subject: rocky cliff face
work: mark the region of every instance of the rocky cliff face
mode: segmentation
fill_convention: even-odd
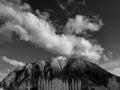
[[[10,73],[0,84],[0,86],[6,90],[46,90],[120,90],[119,85],[119,77],[115,76],[108,72],[98,66],[97,65],[85,60],[82,58],[77,59],[75,58],[69,58],[62,56],[56,56],[58,57],[51,58],[47,61],[38,61],[33,63],[29,63],[24,67],[18,70],[16,70]],[[113,87],[115,88],[113,89],[107,89]],[[115,89],[116,88],[117,86],[117,89]]]

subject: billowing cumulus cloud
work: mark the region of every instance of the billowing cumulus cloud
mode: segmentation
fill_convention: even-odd
[[[10,59],[5,56],[4,56],[2,57],[1,57],[3,61],[7,63],[16,67],[21,67],[25,66],[25,62],[24,64],[23,62],[12,59]]]
[[[100,19],[98,23],[93,23],[89,21],[91,20],[85,17],[86,16],[77,15],[75,19],[70,19],[72,18],[69,19],[66,25],[66,33],[71,34],[75,33],[76,34],[82,33],[82,32],[87,30],[94,31],[98,31],[103,24]]]
[[[92,22],[88,19],[83,16],[79,15],[76,16],[76,18],[69,19],[65,26],[64,25],[65,33],[60,35],[58,34],[56,34],[56,28],[49,22],[42,18],[39,18],[31,12],[29,11],[25,11],[6,4],[0,3],[0,19],[3,18],[4,18],[4,25],[3,23],[0,27],[0,33],[7,32],[16,32],[16,34],[18,34],[20,38],[20,40],[29,41],[34,44],[47,50],[53,53],[58,54],[59,54],[71,57],[79,57],[84,56],[91,60],[96,61],[97,61],[102,57],[103,51],[104,50],[101,46],[91,42],[83,37],[79,37],[71,33],[73,33],[73,32],[77,33],[81,33],[86,30],[94,31],[98,31],[102,25],[101,22],[101,21],[97,24]],[[6,33],[3,34],[6,35]],[[13,33],[8,33],[11,34]]]

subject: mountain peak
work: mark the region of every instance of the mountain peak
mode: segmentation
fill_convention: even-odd
[[[51,68],[55,69],[55,68],[59,70],[57,71],[62,71],[63,69],[66,65],[68,59],[66,58],[68,57],[62,56],[56,56],[58,57],[51,58],[50,61]]]
[[[12,86],[12,88],[16,86],[22,87],[21,85],[26,82],[27,84],[28,80],[31,85],[31,87],[38,87],[38,83],[41,82],[43,82],[39,80],[44,80],[44,83],[56,82],[56,83],[60,82],[68,84],[71,84],[72,82],[76,83],[76,86],[80,81],[84,88],[87,88],[92,85],[93,86],[106,86],[108,82],[109,78],[115,77],[116,78],[120,78],[116,76],[115,76],[101,68],[95,64],[92,63],[86,60],[83,59],[85,58],[70,58],[63,56],[55,56],[57,57],[53,57],[46,61],[47,60],[42,61],[38,61],[33,63],[29,63],[27,64],[21,69],[16,70],[10,73],[0,84],[0,86],[4,88],[6,90],[13,90],[15,89],[10,89]],[[84,90],[88,90],[90,89],[81,89]],[[41,90],[45,90],[47,89],[43,89]],[[58,81],[53,81],[56,80]],[[53,89],[56,90],[58,89]],[[36,88],[35,90],[37,90]],[[74,90],[73,88],[72,90]]]

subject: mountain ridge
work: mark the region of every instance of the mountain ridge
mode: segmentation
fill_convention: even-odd
[[[81,83],[81,90],[93,90],[88,88],[93,87],[97,87],[101,86],[105,88],[108,87],[109,80],[113,78],[114,79],[120,84],[120,78],[106,71],[97,65],[86,60],[83,59],[85,58],[68,58],[64,56],[56,56],[58,57],[51,58],[47,61],[38,61],[33,63],[29,63],[24,66],[23,68],[16,70],[15,70],[12,72],[5,78],[3,80],[0,84],[0,86],[6,90],[16,90],[15,87],[19,87],[21,86],[23,82],[28,82],[28,80],[31,84],[31,87],[33,88],[37,88],[34,90],[38,90],[39,85],[38,84],[40,80],[45,80],[44,83],[51,82],[53,82],[51,81],[58,82],[60,81],[66,84],[67,86],[66,81],[68,84],[70,88],[71,83],[74,82],[73,87],[76,82],[77,84],[75,85],[78,85],[79,80]],[[95,90],[103,90],[101,89],[92,89]],[[28,90],[32,90],[33,89],[28,89]],[[56,79],[57,81],[54,81]],[[45,90],[47,89],[42,89]],[[62,90],[64,89],[59,89]],[[24,90],[23,88],[22,90]],[[41,90],[40,88],[39,90]],[[74,90],[73,88],[72,90]],[[105,90],[107,90],[106,88]],[[119,88],[118,90],[120,90]]]

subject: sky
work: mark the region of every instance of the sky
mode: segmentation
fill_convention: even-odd
[[[67,10],[66,11],[64,5],[66,5],[64,1],[64,4],[61,4],[60,0],[40,0],[39,2],[31,0],[25,0],[25,2],[29,4],[31,7],[33,11],[30,12],[32,12],[36,10],[37,9],[44,15],[48,15],[47,18],[49,15],[49,14],[45,14],[47,13],[42,11],[46,11],[50,13],[50,14],[50,18],[58,24],[58,26],[63,25],[67,22],[69,16],[70,17],[75,17],[79,10],[80,13],[79,14],[90,16],[98,15],[100,19],[102,19],[103,24],[104,24],[97,32],[93,32],[92,34],[92,38],[96,39],[99,44],[103,49],[104,47],[104,52],[107,58],[108,59],[104,61],[99,63],[100,66],[110,72],[111,72],[116,75],[120,76],[120,54],[119,56],[120,50],[120,41],[119,43],[120,35],[120,11],[119,13],[120,5],[119,6],[120,1],[118,0],[84,0],[81,5],[80,3],[70,4],[67,8]],[[0,80],[2,80],[9,72],[13,71],[13,70],[25,65],[25,63],[32,62],[40,60],[47,60],[51,57],[58,55],[58,53],[53,53],[48,49],[43,48],[43,46],[34,44],[30,42],[26,42],[25,40],[19,39],[18,35],[15,33],[14,33],[11,41],[11,35],[8,34],[11,32],[5,32],[6,34],[4,35],[0,33]],[[79,7],[72,15],[71,10],[72,12],[71,6],[72,8],[77,7]],[[81,0],[65,0],[71,2],[75,1],[77,2]],[[60,2],[59,3],[59,4],[56,3]],[[0,24],[2,22],[1,20]],[[51,49],[54,50],[54,49],[55,48]],[[20,0],[15,0],[18,1]]]

